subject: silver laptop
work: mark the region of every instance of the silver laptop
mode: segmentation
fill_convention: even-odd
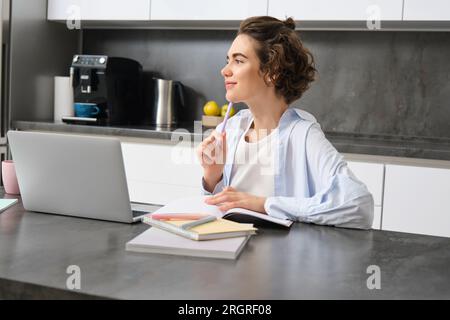
[[[7,135],[15,167],[24,208],[29,211],[33,211],[88,218],[129,223],[141,221],[143,215],[154,211],[161,206],[155,205],[130,202],[120,141],[114,138],[93,137],[77,135],[50,133],[9,131]]]

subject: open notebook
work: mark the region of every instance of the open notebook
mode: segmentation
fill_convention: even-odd
[[[215,215],[217,217],[241,223],[248,223],[253,224],[256,226],[262,226],[267,225],[289,227],[294,223],[290,220],[281,219],[269,216],[269,215],[241,208],[233,208],[225,212],[221,211],[218,206],[205,204],[204,200],[209,196],[196,196],[194,197],[189,197],[181,198],[170,203],[154,212],[155,213],[202,213]]]
[[[174,255],[180,255],[200,257],[218,258],[223,259],[236,259],[251,236],[205,241],[193,241],[180,236],[157,228],[152,227],[130,241],[126,245],[126,251],[167,254]]]

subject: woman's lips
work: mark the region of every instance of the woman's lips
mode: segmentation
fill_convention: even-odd
[[[226,89],[230,89],[238,83],[235,82],[229,82],[225,83],[225,85]]]

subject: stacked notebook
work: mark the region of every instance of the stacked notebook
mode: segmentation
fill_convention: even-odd
[[[222,239],[205,241],[199,241],[191,240],[155,227],[152,227],[147,230],[126,244],[126,250],[128,251],[177,255],[226,259],[236,259],[248,241],[250,236],[239,237]]]
[[[253,235],[257,229],[253,227],[253,224],[244,224],[226,220],[224,219],[220,219],[187,229],[183,229],[182,225],[190,222],[190,220],[182,220],[168,221],[153,219],[150,215],[143,218],[143,222],[155,227],[178,235],[190,239],[199,241],[238,237]]]
[[[258,225],[269,224],[287,228],[291,226],[292,221],[274,218],[264,214],[240,208],[232,209],[224,213],[216,206],[206,204],[203,196],[180,199],[171,203],[144,217],[143,222],[152,226],[152,227],[126,244],[126,251],[146,252],[203,257],[208,257],[228,259],[236,259],[249,239],[257,230],[254,226],[254,222]],[[182,226],[190,222],[185,220],[162,220],[152,218],[152,214],[202,214],[215,216],[216,220],[184,230]]]

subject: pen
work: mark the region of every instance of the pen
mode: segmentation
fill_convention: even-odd
[[[233,103],[230,101],[228,105],[227,111],[225,115],[224,120],[220,125],[219,131],[221,135],[222,135],[225,130],[226,124],[229,117],[230,111],[232,107]],[[220,149],[221,146],[221,140],[218,140],[216,144]]]
[[[202,214],[182,213],[174,214],[166,213],[154,213],[150,215],[152,219],[159,220],[195,220],[204,218],[210,216],[206,214]]]
[[[222,135],[225,130],[226,124],[229,117],[230,111],[232,107],[233,102],[229,102],[228,106],[224,119],[224,121],[219,125],[218,130],[221,135]],[[220,147],[221,145],[221,140],[217,140],[216,145],[216,146]]]
[[[217,219],[215,216],[209,215],[211,216],[206,216],[206,217],[192,222],[186,223],[182,225],[181,226],[182,229],[186,230],[196,226],[204,224],[209,222],[214,221]]]
[[[225,127],[228,119],[229,117],[230,111],[232,107],[233,102],[229,102],[226,114],[225,115],[224,120],[221,124],[221,128],[220,126],[219,130],[221,134],[225,131]]]

